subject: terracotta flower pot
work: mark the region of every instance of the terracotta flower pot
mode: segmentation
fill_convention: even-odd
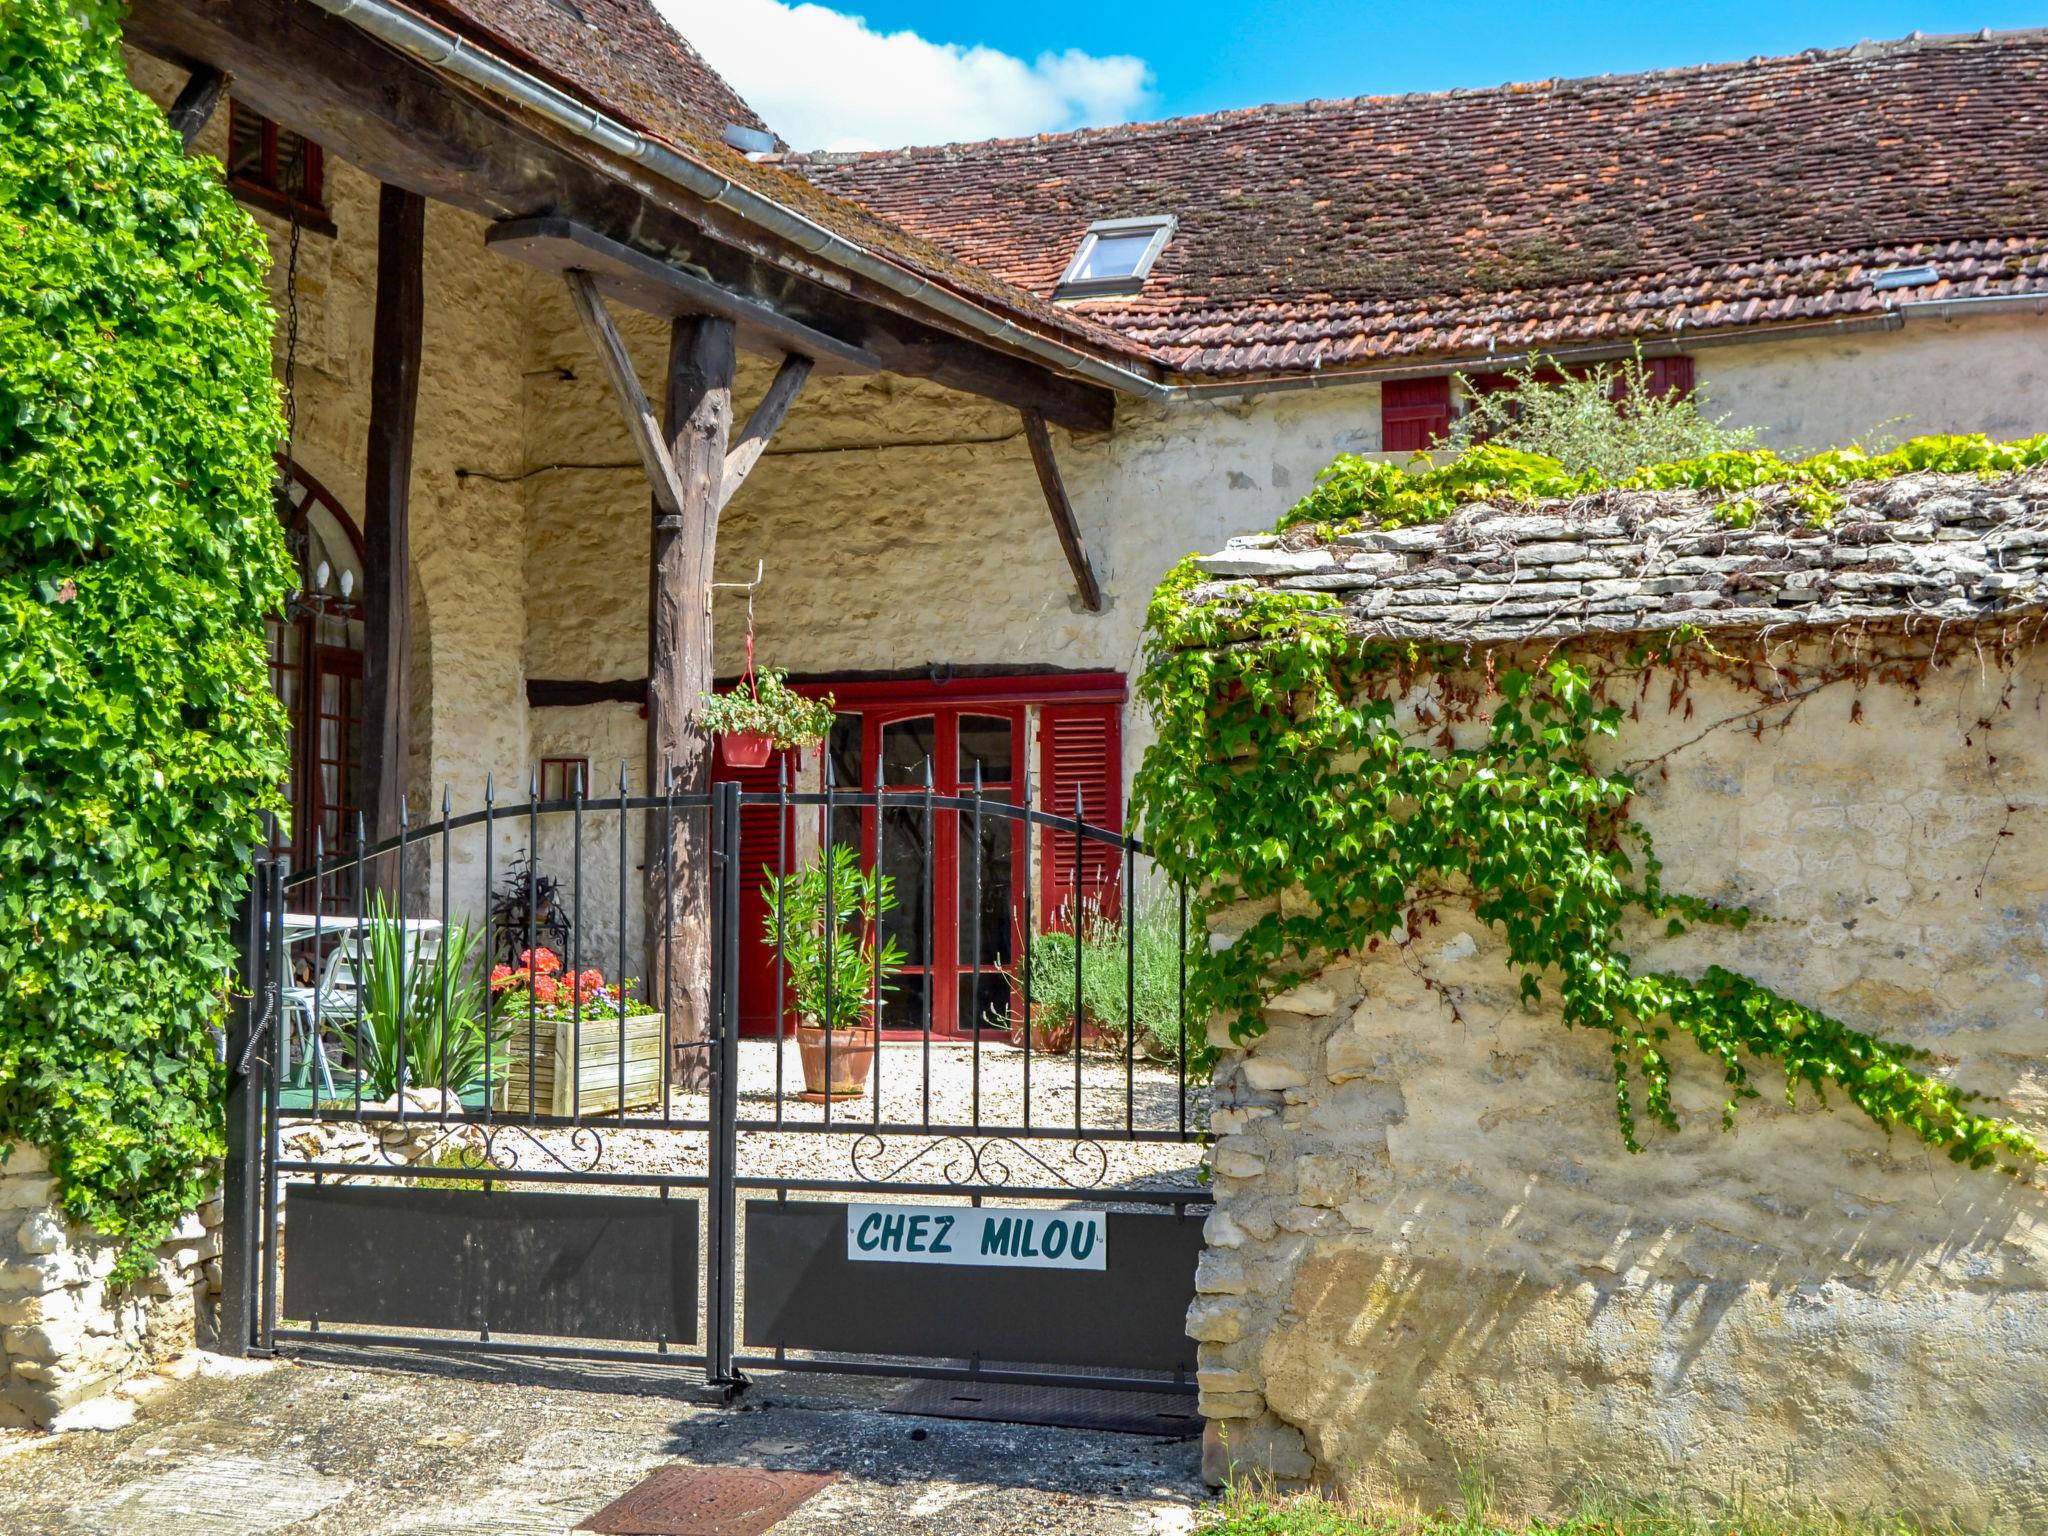
[[[748,769],[765,767],[771,759],[773,748],[771,736],[764,732],[733,732],[722,734],[719,738],[720,754],[726,765],[733,768]]]
[[[815,1101],[858,1097],[866,1092],[875,1059],[876,1033],[871,1025],[826,1029],[801,1023],[796,1031],[806,1088],[805,1099]],[[828,1037],[830,1041],[829,1079],[827,1057]]]
[[[1031,1007],[1032,1027],[1031,1046],[1036,1053],[1067,1054],[1073,1048],[1073,1027],[1071,1018],[1057,1019],[1043,1002],[1034,1002]],[[1027,1044],[1023,1022],[1013,1015],[1008,1030],[1009,1044],[1021,1050]]]

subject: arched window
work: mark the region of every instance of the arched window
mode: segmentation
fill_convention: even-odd
[[[270,682],[288,713],[290,736],[290,826],[278,828],[271,850],[297,870],[312,862],[315,827],[328,857],[353,848],[359,797],[363,711],[363,552],[360,532],[332,494],[299,465],[288,463],[277,503],[298,576],[283,613],[268,621]],[[352,903],[352,892],[339,885],[321,893],[328,908],[341,911]]]

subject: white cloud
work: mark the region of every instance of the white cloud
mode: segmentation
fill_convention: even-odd
[[[1128,56],[1096,56],[1072,49],[1026,60],[988,47],[934,42],[910,31],[878,32],[861,18],[814,4],[787,4],[777,0],[656,0],[668,19],[794,149],[854,149],[940,143],[1036,133],[1126,120],[1151,102],[1152,73],[1143,60]]]

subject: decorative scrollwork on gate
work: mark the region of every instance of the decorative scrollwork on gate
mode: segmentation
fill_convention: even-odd
[[[458,1166],[474,1170],[523,1171],[534,1165],[527,1160],[534,1155],[568,1173],[590,1173],[604,1161],[605,1145],[601,1131],[590,1125],[571,1127],[564,1147],[544,1138],[533,1128],[515,1121],[422,1120],[384,1122],[378,1126],[374,1145],[380,1158],[391,1166],[408,1166],[439,1160],[444,1148],[454,1148]]]
[[[1061,1187],[1080,1189],[1101,1187],[1107,1173],[1108,1155],[1102,1144],[1088,1139],[1065,1143],[1065,1156],[1044,1157],[1027,1142],[1007,1137],[990,1138],[977,1143],[960,1134],[933,1138],[904,1158],[891,1151],[886,1137],[867,1132],[853,1140],[849,1159],[856,1175],[866,1183],[890,1183],[921,1167],[954,1186],[979,1185],[1004,1188],[1018,1181],[1019,1169],[1029,1178],[1040,1174]]]

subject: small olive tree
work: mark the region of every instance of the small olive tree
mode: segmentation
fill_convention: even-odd
[[[1753,428],[1731,427],[1705,414],[1700,394],[1655,393],[1640,353],[1630,359],[1597,367],[1579,376],[1562,375],[1539,359],[1507,375],[1515,388],[1471,396],[1467,410],[1452,425],[1444,451],[1454,456],[1483,441],[1553,458],[1571,475],[1592,471],[1611,481],[1648,466],[1754,446],[1756,434]]]
[[[65,1212],[129,1242],[114,1274],[122,1282],[145,1273],[154,1241],[199,1201],[224,1144],[223,1069],[212,1034],[236,959],[229,928],[266,810],[279,809],[286,762],[282,713],[267,684],[261,622],[283,599],[289,567],[273,504],[274,451],[281,435],[261,237],[208,162],[188,157],[162,113],[125,78],[114,10],[101,0],[0,0],[0,1146],[25,1141],[46,1151]]]

